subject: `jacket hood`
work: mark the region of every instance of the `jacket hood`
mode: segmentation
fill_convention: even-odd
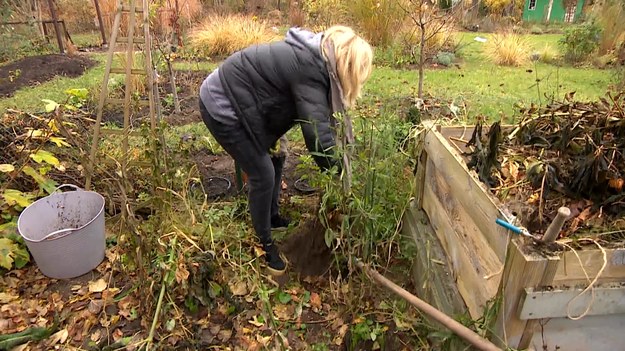
[[[285,42],[296,47],[309,50],[315,57],[317,59],[321,60],[322,64],[324,61],[320,49],[321,43],[321,39],[324,33],[316,33],[297,27],[292,27],[287,31],[286,35]]]

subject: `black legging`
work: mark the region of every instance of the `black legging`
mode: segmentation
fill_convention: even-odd
[[[278,203],[281,186],[281,178],[285,157],[270,157],[269,152],[259,152],[240,122],[232,126],[224,124],[212,118],[200,99],[200,111],[202,119],[216,140],[239,165],[243,171],[247,173],[249,192],[249,208],[253,225],[261,243],[268,244],[272,242],[271,231],[271,217],[277,215],[279,210]]]

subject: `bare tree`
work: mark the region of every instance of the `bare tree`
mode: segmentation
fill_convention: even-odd
[[[451,10],[445,11],[440,9],[435,0],[406,0],[403,5],[401,0],[398,0],[403,9],[407,14],[414,26],[413,34],[416,32],[419,38],[418,57],[418,71],[419,75],[418,82],[418,97],[422,99],[423,93],[424,70],[426,61],[426,57],[429,53],[428,51],[427,42],[436,36],[444,32],[449,25],[453,22],[454,18]],[[443,44],[447,42],[449,38],[445,38]]]

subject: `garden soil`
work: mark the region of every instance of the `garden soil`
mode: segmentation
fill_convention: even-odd
[[[81,75],[88,69],[95,65],[94,61],[84,56],[72,56],[57,54],[44,55],[27,57],[0,67],[0,98],[11,97],[18,90],[23,87],[30,86],[34,86],[48,81],[57,76],[77,77]]]

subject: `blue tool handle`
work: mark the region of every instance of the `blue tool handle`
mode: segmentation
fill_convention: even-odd
[[[511,224],[501,219],[497,218],[496,221],[496,223],[518,234],[522,234],[522,230],[518,227]]]

